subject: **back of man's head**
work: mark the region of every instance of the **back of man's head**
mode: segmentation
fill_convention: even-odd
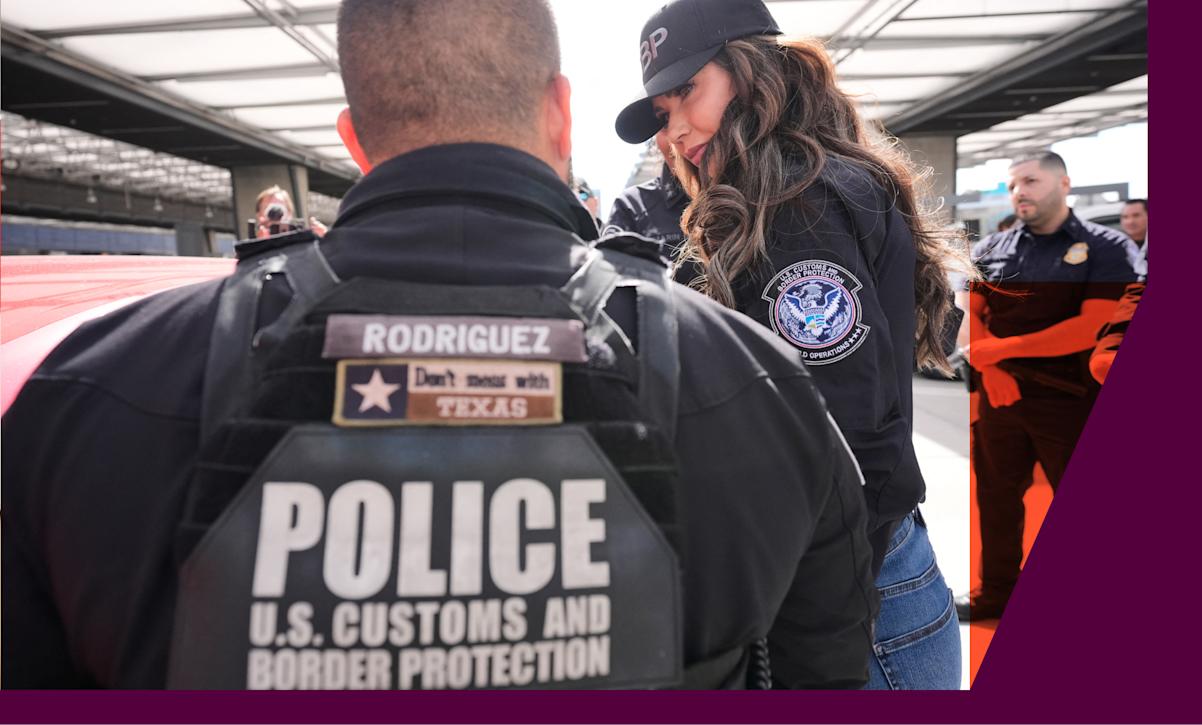
[[[366,155],[377,163],[410,150],[437,144],[478,141],[528,148],[536,131],[541,100],[549,82],[559,72],[560,58],[556,25],[546,0],[343,0],[338,17],[338,48],[343,81],[355,131]]]

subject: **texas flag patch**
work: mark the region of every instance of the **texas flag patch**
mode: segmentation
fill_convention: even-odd
[[[337,370],[333,422],[340,426],[461,425],[540,425],[562,423],[562,365],[556,362],[503,360],[391,358],[385,359],[339,360]]]

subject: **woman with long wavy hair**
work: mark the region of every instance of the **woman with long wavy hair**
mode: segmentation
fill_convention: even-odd
[[[641,142],[661,130],[672,144],[674,171],[693,199],[681,221],[687,240],[678,262],[695,262],[703,272],[691,284],[710,297],[769,326],[803,357],[863,470],[881,611],[876,624],[875,654],[868,666],[870,689],[952,689],[961,686],[960,637],[951,593],[943,582],[918,508],[926,488],[912,444],[912,375],[915,365],[948,369],[942,341],[951,298],[947,272],[963,255],[918,202],[920,175],[894,141],[866,127],[850,97],[838,88],[835,69],[822,45],[785,39],[761,0],[675,0],[653,16],[645,26],[640,48],[646,97],[628,106],[618,118],[617,131],[626,141]]]

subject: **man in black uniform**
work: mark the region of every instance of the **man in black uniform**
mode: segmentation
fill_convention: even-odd
[[[690,200],[673,173],[670,165],[671,151],[663,130],[655,135],[655,139],[664,161],[659,177],[626,189],[615,201],[603,233],[620,232],[633,232],[664,243],[664,253],[674,260],[684,242],[684,234],[681,228],[680,219]],[[689,277],[683,280],[679,273],[676,278],[684,284],[692,280],[692,272],[688,270]]]
[[[339,11],[340,60],[355,133],[352,154],[375,168],[347,194],[331,232],[285,248],[249,247],[232,278],[162,293],[79,328],[34,373],[3,421],[3,687],[367,688],[739,686],[760,638],[767,638],[775,684],[788,687],[856,687],[864,683],[876,607],[859,474],[810,377],[789,349],[760,327],[680,286],[658,287],[638,238],[603,240],[566,183],[571,148],[568,81],[560,74],[555,24],[543,0],[346,0]],[[649,551],[660,557],[670,540],[680,568],[646,569]],[[249,307],[229,304],[248,281],[260,284]],[[268,302],[268,281],[294,294],[287,305]],[[657,368],[644,363],[672,359],[665,337],[679,339],[678,362]],[[609,515],[637,499],[643,515]],[[540,312],[515,320],[492,307]],[[554,479],[525,472],[540,467],[564,474]],[[254,377],[224,376],[254,363]]]
[[[1009,190],[1020,222],[1009,230],[991,235],[974,246],[973,257],[985,280],[971,290],[969,359],[982,392],[979,417],[974,426],[972,463],[976,475],[982,545],[982,588],[956,600],[961,620],[999,618],[1020,573],[1024,511],[1022,499],[1038,461],[1054,490],[1058,486],[1099,390],[1089,373],[1088,360],[1098,330],[1111,319],[1126,284],[1136,280],[1134,244],[1123,234],[1077,218],[1065,202],[1071,185],[1063,159],[1051,151],[1015,160],[1010,169]]]

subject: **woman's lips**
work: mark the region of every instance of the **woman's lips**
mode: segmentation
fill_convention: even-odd
[[[700,167],[701,159],[708,144],[701,144],[691,148],[686,152],[686,156],[694,166]]]

